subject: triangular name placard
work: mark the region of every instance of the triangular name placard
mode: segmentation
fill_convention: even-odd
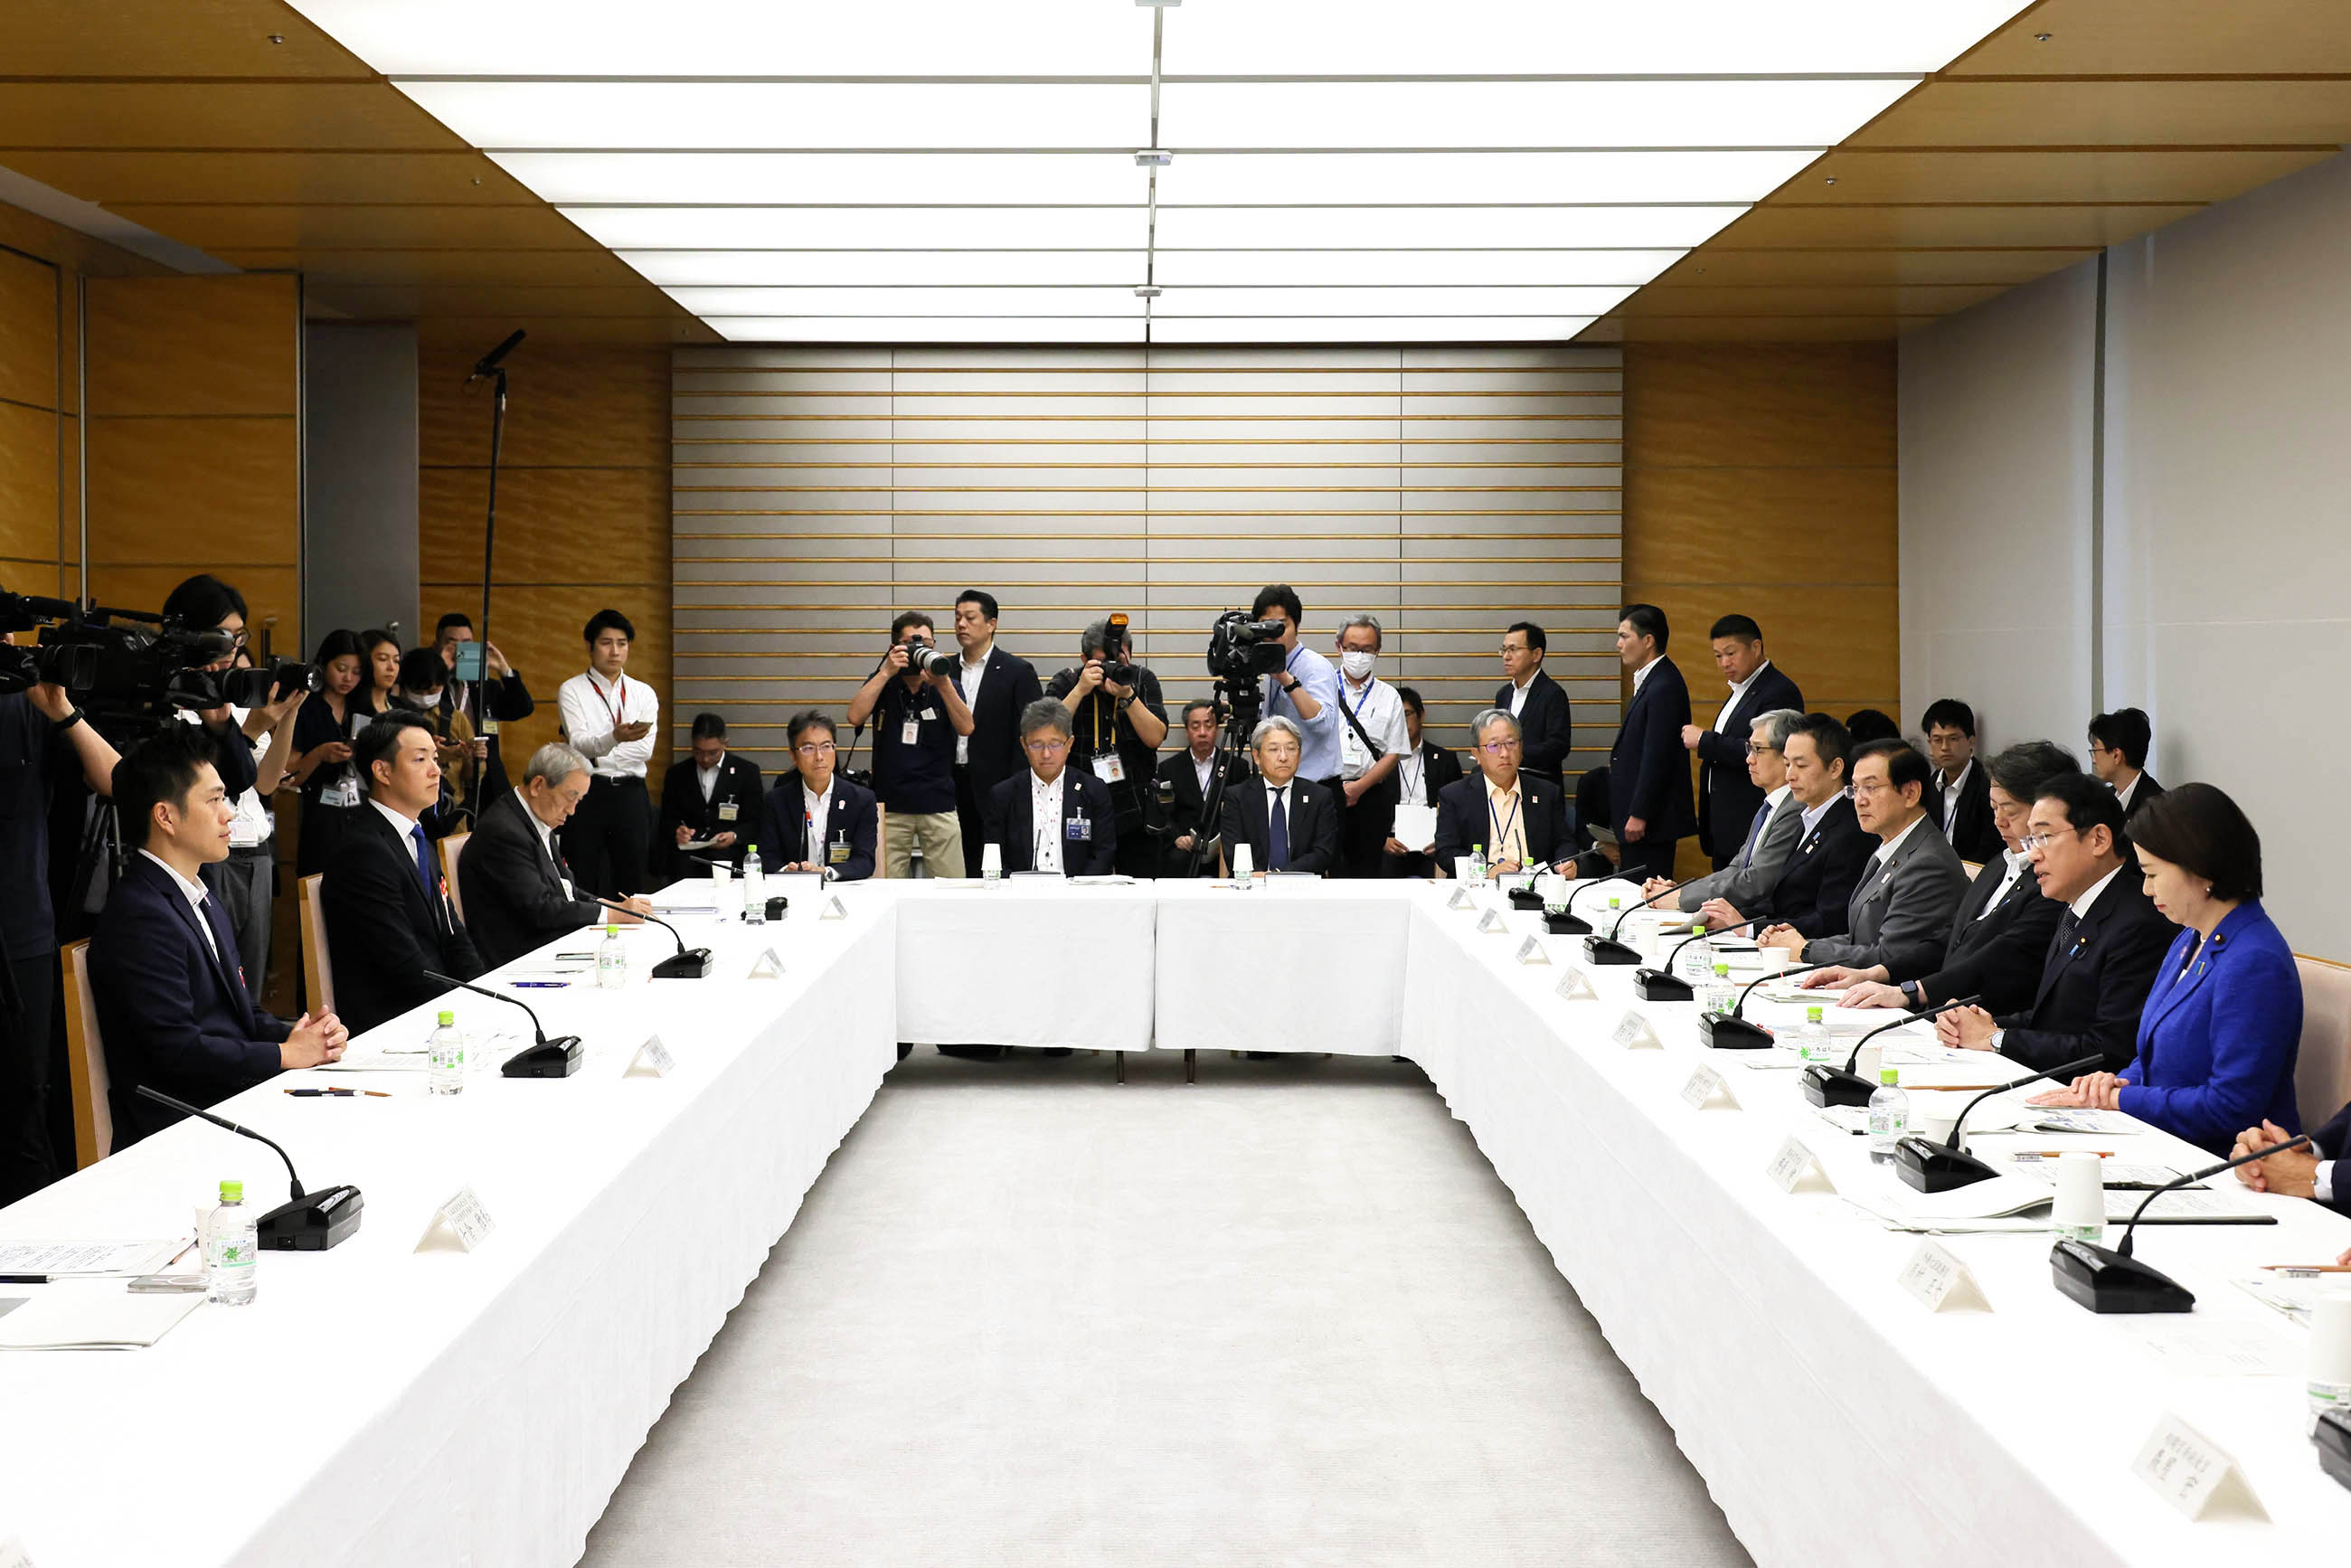
[[[666,1077],[675,1065],[674,1057],[656,1034],[648,1038],[632,1058],[623,1076]]]
[[[1587,972],[1579,967],[1570,966],[1555,988],[1554,995],[1562,999],[1573,1000],[1597,1000],[1597,996]]]
[[[1521,965],[1535,966],[1547,966],[1552,963],[1548,952],[1537,937],[1530,936],[1525,938],[1516,955],[1516,961]]]
[[[437,1208],[413,1251],[455,1249],[471,1253],[495,1230],[495,1222],[470,1186],[461,1188]]]
[[[751,979],[776,979],[781,977],[784,967],[783,962],[772,946],[764,951],[752,966],[747,977]]]
[[[1445,907],[1450,910],[1466,910],[1475,908],[1476,904],[1466,887],[1457,885],[1447,899]]]
[[[838,920],[847,918],[848,912],[838,894],[834,894],[828,899],[819,916],[820,920]]]
[[[1476,928],[1480,934],[1507,934],[1507,925],[1499,910],[1489,908],[1481,915]]]

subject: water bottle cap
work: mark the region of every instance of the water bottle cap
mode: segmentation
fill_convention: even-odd
[[[439,1027],[447,1028],[454,1026],[454,1011],[444,1010],[438,1013],[438,1021]]]
[[[1893,1086],[1897,1084],[1898,1070],[1893,1067],[1881,1067],[1879,1076],[1881,1085]]]
[[[1806,1009],[1806,1022],[1813,1024],[1818,1024],[1823,1021],[1823,1009],[1819,1006],[1809,1006]]]
[[[1708,929],[1703,920],[1691,923],[1689,929],[1691,936],[1696,936],[1701,935]]]
[[[1613,910],[1621,907],[1621,901],[1619,897],[1612,896],[1608,901],[1608,907]]]
[[[608,924],[605,927],[605,933],[607,936],[616,936],[619,933],[618,924]]]
[[[244,1195],[243,1183],[237,1180],[225,1180],[220,1183],[219,1193],[223,1202],[241,1202]]]
[[[1727,962],[1718,962],[1713,967],[1713,972],[1719,978],[1728,979],[1729,972],[1729,967]]]

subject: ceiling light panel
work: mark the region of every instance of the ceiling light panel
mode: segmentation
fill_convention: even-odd
[[[1127,208],[992,207],[569,207],[565,214],[592,238],[615,250],[994,248],[1141,249],[1148,238],[1149,216],[1141,204]]]
[[[1269,82],[1176,82],[1162,89],[1162,141],[1176,148],[1830,147],[1882,110],[1916,83],[1916,78],[1767,81]]]
[[[1128,286],[1099,287],[673,287],[664,290],[682,306],[705,319],[727,316],[1070,317],[1142,317],[1144,306]]]
[[[1140,247],[1127,251],[622,251],[615,253],[650,282],[670,287],[888,285],[1135,285],[1144,278],[1145,253]]]
[[[889,5],[826,5],[762,0],[293,0],[293,7],[383,74],[680,76],[1132,77],[1148,70],[1152,29],[1150,11],[1098,0],[1027,0],[1009,7],[974,6],[964,0],[894,0]]]
[[[1702,244],[1746,210],[1744,203],[1668,207],[1409,206],[1196,207],[1163,204],[1157,214],[1156,240],[1159,246],[1196,249],[1255,248],[1567,247],[1691,248]]]
[[[1220,316],[1243,317],[1595,316],[1603,314],[1633,292],[1633,286],[1608,287],[1168,287],[1153,304],[1154,318]]]
[[[1239,319],[1155,319],[1150,335],[1154,343],[1231,342],[1345,342],[1386,343],[1403,341],[1554,341],[1572,338],[1593,323],[1590,317],[1542,318],[1353,318]]]
[[[1191,204],[1268,204],[1599,203],[1756,202],[1818,156],[1813,152],[1535,152],[1192,153],[1179,156],[1173,167],[1160,172],[1161,200]]]
[[[1093,343],[1142,343],[1144,337],[1144,320],[1138,316],[1127,319],[1031,318],[1006,319],[963,318],[946,319],[904,317],[762,318],[718,318],[708,324],[729,341],[807,341],[891,343],[1050,342]]]
[[[403,80],[394,84],[468,142],[484,149],[1110,148],[1128,151],[1148,131],[1148,85],[914,83],[584,82]]]
[[[1196,4],[1172,15],[1165,33],[1165,70],[1170,75],[1646,75],[1923,72],[1937,70],[2023,9],[2027,0],[1935,0],[1929,4],[1894,4],[1877,0],[1655,0],[1640,5],[1567,5],[1559,0],[1468,0],[1436,6],[1420,0],[1351,0],[1340,26],[1321,0],[1254,0],[1242,4]]]
[[[1648,281],[1687,253],[1682,250],[1596,251],[1554,250],[1476,251],[1445,250],[1332,251],[1186,251],[1161,249],[1155,256],[1155,280],[1167,286],[1239,285],[1585,285],[1635,287]]]
[[[877,152],[866,153],[728,153],[706,152],[507,152],[494,154],[495,162],[542,197],[558,204],[587,203],[655,204],[852,204],[890,205],[958,203],[989,204],[1129,204],[1142,199],[1145,182],[1128,153]]]

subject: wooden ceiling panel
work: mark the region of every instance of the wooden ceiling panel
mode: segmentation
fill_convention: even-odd
[[[1705,257],[1716,250],[1940,248],[1980,246],[2007,248],[2056,246],[2095,249],[2125,241],[2202,209],[2204,203],[2102,205],[1967,204],[1839,207],[1783,199],[1744,214],[1691,255]]]
[[[309,290],[347,314],[370,319],[434,319],[445,316],[559,315],[595,318],[642,316],[664,318],[674,309],[661,294],[646,286],[538,287],[498,283],[393,287],[354,285],[333,280],[310,279]]]
[[[603,249],[550,207],[538,205],[335,204],[310,205],[286,204],[183,204],[123,202],[108,205],[128,219],[217,255],[231,250],[473,249],[486,251],[588,250],[601,254]]]
[[[1606,317],[1575,340],[1580,342],[1731,342],[1871,341],[1890,340],[1932,319],[1928,317],[1906,318],[1886,316],[1817,317],[1759,315],[1748,317],[1689,316]]]
[[[1790,198],[1833,206],[1895,203],[2207,203],[2222,200],[2320,162],[2340,150],[2332,143],[2322,148],[2241,151],[2147,149],[2066,152],[2000,150],[1912,152],[1833,151],[1766,201],[1767,205]]]
[[[1965,308],[2006,290],[2010,284],[1995,283],[1957,286],[1802,287],[1771,286],[1719,287],[1651,284],[1619,307],[1617,313],[1627,318],[1659,316],[1915,316],[1925,319]]]
[[[0,162],[31,178],[103,205],[166,202],[334,204],[346,203],[410,203],[544,205],[539,199],[478,153],[360,153],[146,151],[60,152],[36,150],[5,153]]]
[[[1689,286],[1892,286],[2015,285],[2097,254],[2095,247],[2050,247],[2011,249],[1895,249],[1853,250],[1736,249],[1709,247],[1672,267],[1648,286],[1653,288]]]
[[[601,286],[643,291],[643,279],[623,263],[601,250],[445,249],[442,250],[214,249],[212,255],[246,270],[299,271],[316,287],[323,285],[410,288],[480,284],[491,277],[501,284],[569,287]]]
[[[469,151],[466,144],[406,97],[371,78],[353,80],[223,84],[208,82],[9,82],[0,85],[0,162],[11,162],[16,150],[25,148],[78,149],[226,148],[264,150]]]
[[[2106,75],[2229,75],[2280,77],[2315,74],[2351,74],[2351,35],[2342,0],[2044,0],[1961,57],[1945,75],[2102,76]]]
[[[1972,80],[1938,78],[1928,90],[1914,92],[1844,143],[1849,147],[2168,146],[2335,145],[2351,131],[2351,79],[2283,80],[2136,80],[2069,82],[2060,91],[2042,80]]]
[[[577,344],[642,345],[682,343],[707,344],[724,341],[719,334],[681,308],[665,319],[645,317],[611,318],[507,315],[427,319],[419,325],[435,337],[476,345],[475,353],[486,349],[517,328],[528,329],[533,341]]]
[[[22,0],[0,8],[0,58],[11,77],[225,77],[229,78],[371,77],[370,68],[298,13],[275,0]]]

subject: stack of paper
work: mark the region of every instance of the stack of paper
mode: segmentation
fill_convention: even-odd
[[[206,1299],[200,1292],[133,1294],[120,1285],[95,1283],[42,1286],[23,1296],[0,1295],[0,1350],[137,1349],[151,1346]]]

